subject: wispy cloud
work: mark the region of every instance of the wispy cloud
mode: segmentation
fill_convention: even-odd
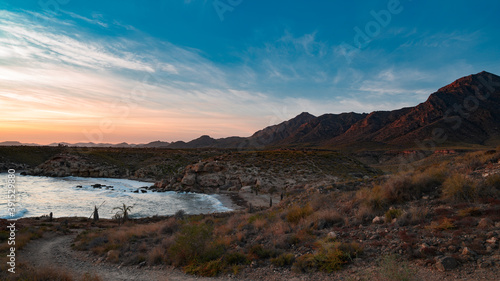
[[[32,21],[34,13],[0,11],[0,111],[5,112],[0,118],[0,130],[14,132],[16,125],[26,136],[49,131],[66,135],[74,141],[88,141],[81,132],[102,131],[105,142],[120,142],[130,138],[143,141],[158,139],[173,140],[189,140],[203,134],[219,137],[234,135],[246,136],[263,127],[281,122],[307,110],[313,114],[349,112],[368,112],[374,110],[394,109],[412,104],[408,96],[421,99],[430,88],[415,85],[412,81],[425,79],[430,76],[421,72],[388,65],[378,69],[361,69],[355,66],[347,66],[335,51],[334,45],[320,41],[315,31],[300,35],[287,32],[259,46],[250,47],[240,55],[242,63],[238,65],[221,65],[207,59],[200,50],[179,46],[153,38],[131,26],[114,21],[108,21],[101,15],[84,16],[69,12],[64,12],[71,20],[65,21],[53,16],[39,15],[45,17],[48,24],[40,25]],[[78,29],[77,20],[87,23],[97,28],[125,28],[132,36],[108,38]],[[362,56],[376,60],[377,54],[367,49]],[[102,130],[101,124],[110,121],[114,130]],[[50,124],[61,124],[58,128],[49,130]],[[313,95],[307,91],[321,91]]]
[[[106,28],[109,26],[108,24],[101,21],[102,15],[95,13],[93,14],[93,18],[88,18],[68,11],[60,10],[63,13],[75,19],[82,20],[88,23],[98,25],[102,27]]]

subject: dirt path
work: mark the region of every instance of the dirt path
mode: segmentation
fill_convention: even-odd
[[[201,278],[187,275],[177,270],[165,269],[164,270],[133,267],[113,265],[100,263],[98,264],[89,259],[84,253],[73,250],[70,246],[77,234],[61,236],[52,235],[30,242],[20,253],[21,259],[36,267],[46,267],[59,268],[70,273],[76,278],[87,273],[96,274],[103,280],[108,280],[112,281],[117,280],[140,280],[149,281],[156,280],[160,281],[189,280],[228,280],[219,278]]]

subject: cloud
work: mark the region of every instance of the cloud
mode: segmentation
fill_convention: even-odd
[[[101,21],[100,18],[102,18],[102,15],[95,13],[91,16],[93,16],[93,19],[88,18],[74,13],[67,11],[61,10],[59,11],[75,19],[82,20],[88,23],[101,26],[101,27],[108,28],[109,25],[108,24]]]
[[[375,110],[388,110],[410,105],[412,100],[407,96],[420,98],[427,89],[411,84],[411,80],[429,77],[420,72],[389,65],[380,69],[363,69],[345,64],[334,51],[333,46],[319,40],[316,31],[296,36],[289,31],[260,46],[249,48],[241,55],[242,65],[221,65],[207,59],[200,50],[177,46],[169,42],[163,42],[142,33],[134,27],[115,22],[109,23],[98,13],[89,18],[66,11],[72,19],[89,23],[97,29],[114,26],[127,29],[135,35],[127,38],[117,37],[112,38],[99,36],[99,32],[81,31],[76,24],[53,17],[47,18],[45,26],[32,21],[33,13],[0,11],[0,84],[0,111],[5,112],[0,119],[0,131],[15,128],[25,128],[19,133],[32,136],[34,131],[41,133],[52,124],[63,124],[56,131],[82,141],[89,141],[87,132],[94,137],[103,137],[105,142],[119,142],[132,138],[143,141],[158,139],[171,140],[190,140],[202,134],[210,134],[214,137],[225,137],[233,135],[248,136],[257,130],[289,119],[304,111],[314,114],[350,112],[369,112]],[[102,123],[113,123],[113,130],[102,130]],[[370,51],[363,51],[365,56],[377,59]],[[52,141],[69,141],[54,136]]]

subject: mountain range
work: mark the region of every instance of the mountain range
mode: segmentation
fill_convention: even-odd
[[[479,73],[461,78],[431,94],[426,101],[415,106],[391,111],[377,111],[367,114],[354,113],[326,114],[317,117],[305,112],[287,121],[268,127],[256,132],[251,137],[234,137],[215,139],[205,135],[188,142],[179,141],[170,143],[158,141],[147,144],[96,144],[92,143],[62,144],[72,146],[131,147],[201,148],[211,147],[216,148],[249,148],[274,147],[365,148],[422,148],[431,149],[435,147],[454,146],[494,145],[500,144],[500,77],[484,71]],[[5,142],[0,145],[22,145],[17,142]]]

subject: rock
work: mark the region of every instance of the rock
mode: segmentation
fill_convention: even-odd
[[[336,233],[332,231],[333,232],[329,232],[327,235],[328,238],[332,239],[336,239],[338,237]]]
[[[239,190],[242,192],[246,192],[251,193],[252,191],[252,187],[250,186],[244,186]]]
[[[384,223],[385,219],[384,217],[380,216],[376,216],[372,221],[372,223],[376,224],[380,224]]]
[[[478,228],[482,229],[489,228],[494,226],[494,222],[491,219],[487,218],[482,218],[479,222],[477,226]]]
[[[479,268],[487,268],[492,266],[493,265],[493,261],[489,260],[482,259],[477,261],[477,264]]]
[[[492,237],[486,240],[486,242],[490,244],[496,244],[496,243],[498,239],[496,237]]]
[[[257,180],[256,179],[253,175],[240,175],[239,178],[240,181],[242,186],[250,186],[255,185]]]
[[[186,174],[182,179],[181,182],[183,185],[192,186],[196,183],[196,174],[192,173],[188,173],[190,174]]]
[[[223,174],[219,173],[207,173],[209,174],[205,174],[199,175],[197,176],[196,180],[199,185],[203,187],[210,187],[214,188],[225,185],[225,177]]]
[[[463,251],[462,249],[462,255],[469,256],[473,256],[477,255],[474,251],[467,247],[464,247]]]
[[[457,267],[458,265],[458,263],[454,258],[446,256],[445,257],[441,257],[437,258],[435,265],[437,269],[441,271],[445,271],[453,269]]]

